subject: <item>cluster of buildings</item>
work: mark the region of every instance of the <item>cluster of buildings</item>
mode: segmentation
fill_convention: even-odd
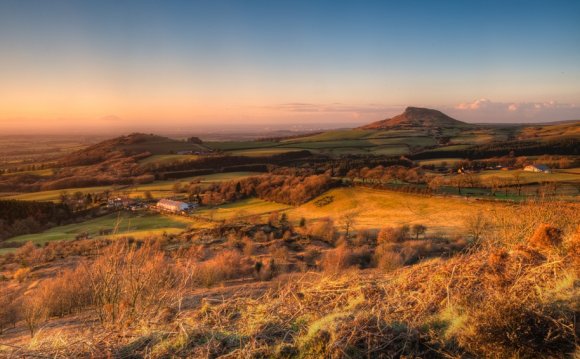
[[[136,211],[140,209],[147,208],[170,213],[181,213],[190,211],[198,207],[198,203],[190,203],[168,199],[162,199],[155,203],[150,205],[138,200],[124,197],[115,197],[109,199],[106,207],[119,210],[120,209]]]

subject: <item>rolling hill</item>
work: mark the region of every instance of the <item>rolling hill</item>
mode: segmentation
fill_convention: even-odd
[[[378,130],[415,127],[428,128],[470,128],[475,126],[452,118],[440,111],[426,108],[412,107],[407,107],[403,113],[394,117],[388,119],[382,120],[360,127],[361,129],[370,130]]]
[[[201,144],[197,143],[181,141],[157,135],[151,134],[134,133],[126,136],[122,136],[101,142],[81,150],[71,153],[64,157],[59,161],[61,165],[69,166],[95,164],[111,159],[132,156],[147,157],[153,155],[166,155],[182,151],[208,151],[207,147]]]
[[[397,157],[402,155],[411,156],[418,155],[417,159],[448,157],[470,158],[475,152],[479,156],[501,156],[509,154],[512,150],[518,155],[557,154],[578,154],[578,135],[580,131],[580,121],[560,123],[538,124],[473,124],[462,122],[434,109],[414,107],[407,107],[402,114],[352,129],[331,130],[299,137],[295,136],[266,141],[212,142],[206,143],[210,147],[228,154],[246,156],[257,156],[303,150],[336,158],[344,155],[381,156]]]

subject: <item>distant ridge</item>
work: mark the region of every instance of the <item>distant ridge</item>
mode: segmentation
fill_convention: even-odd
[[[374,130],[398,128],[411,127],[439,128],[440,127],[461,127],[463,128],[473,126],[464,122],[454,119],[447,115],[437,110],[425,108],[413,107],[407,107],[403,113],[394,117],[388,119],[382,120],[360,127],[361,129]]]
[[[200,143],[181,141],[157,135],[140,133],[133,133],[128,135],[106,140],[86,148],[69,154],[62,158],[59,162],[63,165],[71,166],[76,165],[87,165],[99,163],[110,159],[134,156],[138,156],[145,157],[153,155],[164,155],[174,153],[181,151],[208,151],[207,147]]]

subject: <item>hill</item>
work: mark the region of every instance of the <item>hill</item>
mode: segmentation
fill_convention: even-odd
[[[458,127],[463,128],[472,127],[474,126],[455,119],[439,111],[427,108],[411,107],[407,107],[403,113],[394,117],[376,122],[360,127],[361,129],[372,130],[376,130],[402,128],[416,127],[435,128],[441,128]]]
[[[209,150],[206,147],[198,143],[181,141],[157,135],[151,134],[134,133],[126,136],[122,136],[101,142],[86,148],[67,155],[59,161],[61,165],[68,166],[96,164],[110,159],[133,156],[146,157],[153,155],[165,155],[175,153],[181,151],[189,151],[196,152]]]

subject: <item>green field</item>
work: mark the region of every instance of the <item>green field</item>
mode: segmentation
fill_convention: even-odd
[[[356,228],[380,228],[384,226],[396,226],[415,223],[427,225],[432,232],[454,233],[462,224],[468,216],[473,216],[479,211],[486,211],[495,208],[503,208],[510,205],[500,203],[471,200],[455,197],[429,197],[390,191],[358,187],[356,188],[339,188],[330,190],[317,198],[303,205],[295,207],[269,202],[254,198],[218,206],[214,209],[203,209],[198,212],[200,216],[221,220],[254,215],[264,215],[276,211],[284,211],[289,215],[290,219],[296,222],[302,217],[314,221],[328,217],[338,220],[346,212],[353,211],[357,213]],[[319,198],[333,196],[332,202],[319,208],[315,203]]]
[[[453,165],[458,162],[462,160],[461,158],[436,158],[438,159],[421,160],[419,161],[419,165],[424,166],[432,165],[437,166],[441,166],[445,162],[448,166]]]
[[[56,202],[60,201],[60,196],[63,192],[67,192],[68,194],[72,194],[76,192],[89,193],[99,193],[108,190],[113,191],[117,188],[121,188],[126,186],[98,186],[96,187],[73,188],[35,192],[28,193],[24,193],[3,197],[3,199],[12,199],[30,201],[51,201]]]
[[[301,149],[291,148],[259,148],[257,149],[249,149],[235,150],[228,153],[235,155],[254,157],[269,156],[285,153],[298,151]]]
[[[552,173],[539,173],[520,170],[512,170],[508,171],[496,170],[483,171],[477,174],[478,178],[483,181],[489,180],[491,177],[495,177],[513,180],[519,174],[521,183],[526,184],[530,183],[553,182],[576,182],[580,181],[580,169],[576,168],[575,169],[557,170],[552,170]]]
[[[424,148],[436,146],[438,142],[432,133],[427,130],[419,128],[412,129],[374,130],[351,129],[339,130],[332,130],[317,134],[301,137],[284,139],[278,142],[265,141],[213,142],[207,142],[210,147],[233,154],[249,156],[259,156],[270,155],[287,152],[291,150],[308,150],[314,153],[319,153],[331,156],[338,156],[347,154],[396,156],[406,154]],[[453,136],[456,141],[462,144],[444,147],[441,150],[454,150],[469,147],[468,143],[473,144],[485,143],[506,136],[502,133],[496,137],[491,129],[468,130],[454,129],[446,129],[446,135]]]
[[[350,140],[363,139],[377,131],[369,130],[351,129],[353,130],[334,130],[328,131],[318,134],[307,136],[301,137],[297,139],[288,139],[281,142],[285,144],[299,142],[312,142],[335,141]]]
[[[480,210],[484,211],[505,206],[504,204],[471,200],[453,197],[432,197],[359,187],[357,188],[339,188],[331,190],[319,197],[332,196],[334,201],[324,206],[319,207],[315,205],[316,199],[304,205],[292,209],[288,211],[289,216],[294,219],[302,217],[309,219],[318,219],[326,217],[339,218],[347,211],[357,211],[357,228],[379,228],[385,226],[395,226],[407,224],[423,224],[428,226],[430,230],[448,233],[456,231],[465,220],[466,216],[472,216]]]
[[[227,141],[225,142],[206,142],[206,145],[214,149],[225,151],[237,150],[246,149],[253,149],[271,147],[276,147],[280,144],[278,142],[262,141]]]
[[[136,238],[140,238],[167,233],[179,233],[195,222],[189,218],[178,216],[172,216],[153,213],[128,213],[120,212],[98,218],[92,219],[85,222],[56,227],[50,229],[40,233],[18,236],[10,239],[9,242],[26,242],[31,241],[38,244],[42,244],[50,241],[69,240],[75,239],[76,235],[84,232],[88,232],[92,238],[98,237],[99,229],[116,229],[115,234],[107,237],[124,236],[131,236]]]
[[[212,208],[205,208],[198,211],[195,213],[198,215],[216,220],[221,220],[235,218],[266,215],[272,212],[287,210],[293,207],[292,206],[262,200],[257,198],[250,198],[231,203],[226,204]]]
[[[133,198],[144,197],[146,191],[150,191],[154,198],[161,198],[173,195],[173,186],[177,183],[186,184],[190,182],[200,180],[202,185],[231,180],[238,179],[261,174],[256,172],[230,172],[226,173],[220,173],[202,176],[197,176],[180,179],[161,181],[156,181],[148,184],[133,186],[104,186],[81,188],[72,188],[28,193],[14,194],[0,197],[4,199],[10,199],[34,201],[51,201],[56,202],[60,201],[60,195],[64,192],[71,194],[79,191],[83,193],[99,193],[109,190],[113,196],[115,193],[126,194]]]
[[[166,155],[153,155],[143,159],[138,162],[142,165],[159,164],[168,163],[187,160],[194,160],[200,157],[197,155],[187,155],[171,154]]]
[[[20,175],[24,174],[40,176],[42,177],[49,176],[53,175],[54,173],[53,169],[49,168],[45,169],[25,171],[24,171],[9,173],[4,174],[0,175],[1,176],[5,176]]]

